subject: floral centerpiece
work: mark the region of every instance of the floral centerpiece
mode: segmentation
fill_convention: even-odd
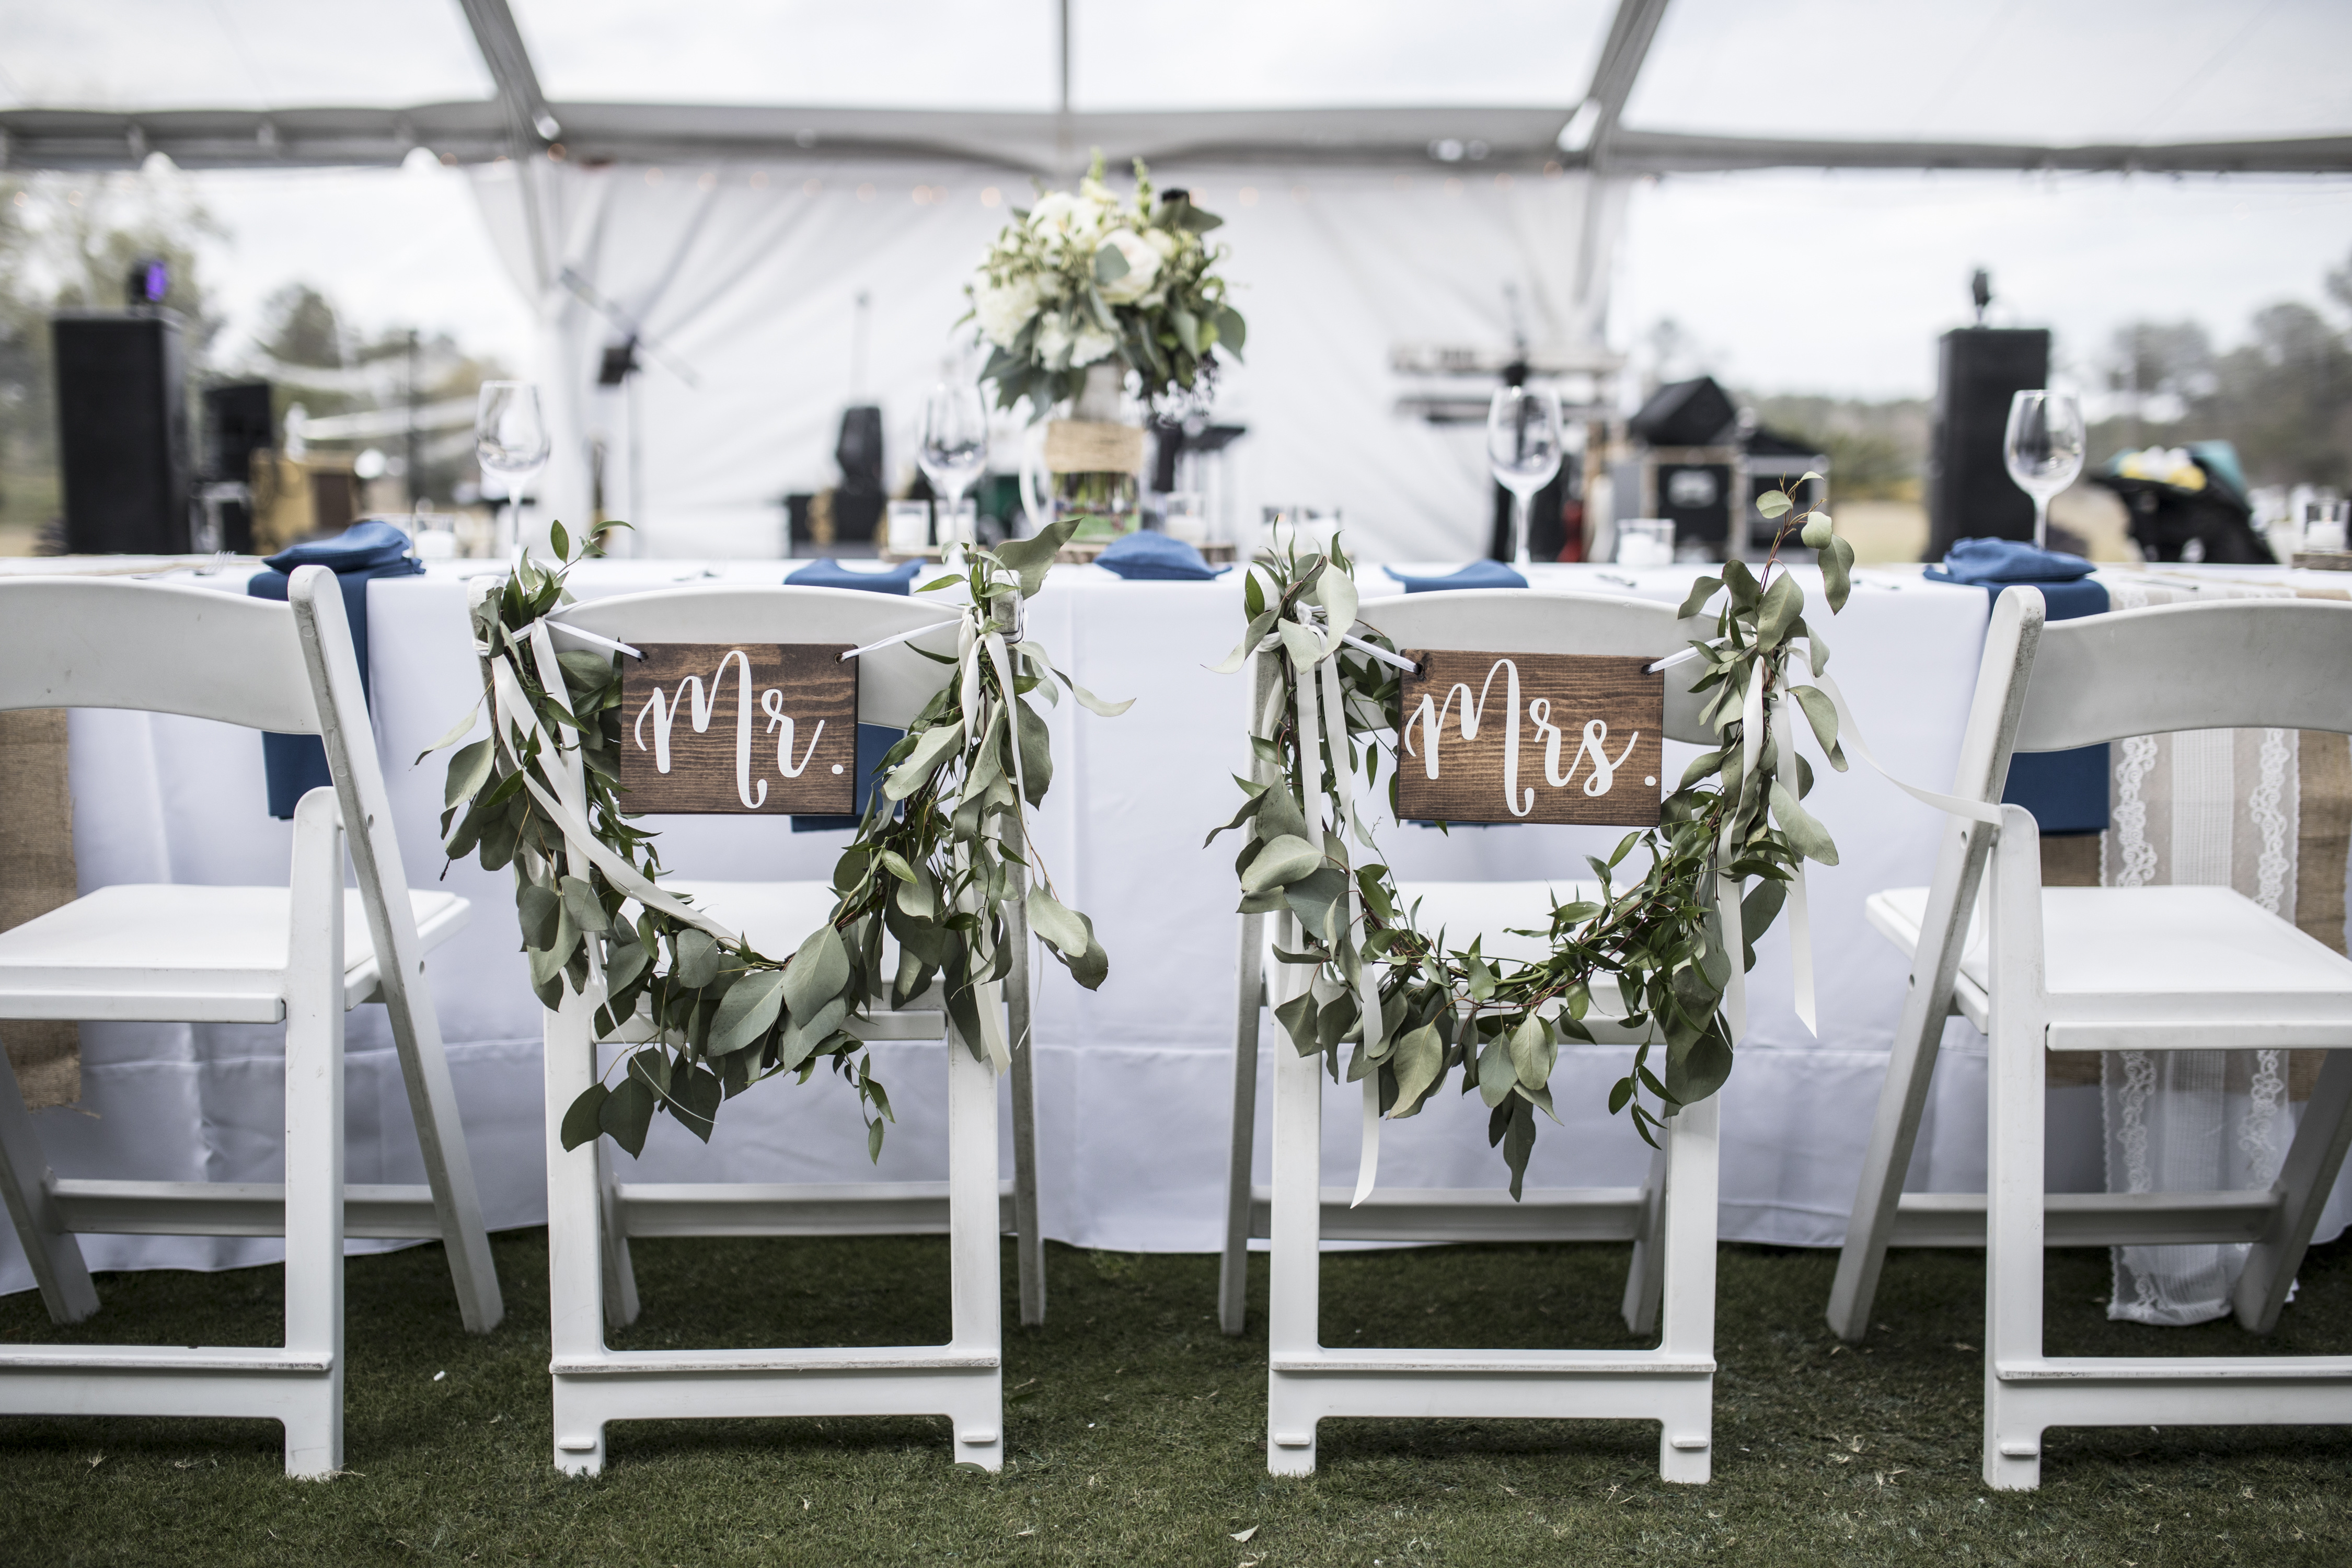
[[[1143,454],[1142,432],[1120,418],[1128,372],[1135,372],[1148,398],[1203,398],[1213,386],[1221,349],[1238,357],[1245,341],[1245,322],[1226,300],[1227,284],[1217,269],[1228,252],[1202,238],[1223,220],[1194,205],[1182,189],[1156,194],[1143,162],[1136,161],[1133,200],[1125,203],[1104,184],[1099,153],[1076,192],[1045,191],[998,234],[967,288],[980,337],[992,350],[982,376],[995,384],[998,405],[1010,409],[1027,397],[1034,421],[1067,405],[1069,416],[1054,419],[1045,431],[1044,467],[1057,476],[1058,510],[1086,515],[1089,531],[1108,532],[1131,510]]]

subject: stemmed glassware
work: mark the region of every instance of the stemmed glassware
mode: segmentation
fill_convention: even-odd
[[[943,549],[954,542],[975,542],[961,537],[964,496],[984,473],[988,457],[989,431],[985,406],[977,384],[940,383],[926,400],[918,461],[932,488],[943,500],[937,526],[938,541]]]
[[[2033,499],[2035,506],[2034,545],[2045,549],[2049,502],[2079,477],[2084,463],[2087,436],[2079,402],[2074,394],[2043,390],[2023,390],[2014,394],[2005,432],[2003,453],[2008,473],[2015,483]]]
[[[485,381],[479,388],[476,425],[477,460],[485,474],[499,477],[507,495],[506,519],[498,537],[500,553],[509,552],[520,537],[520,510],[525,491],[546,466],[551,447],[536,385],[520,381]]]
[[[1562,457],[1562,428],[1558,397],[1550,389],[1508,385],[1495,392],[1487,421],[1487,451],[1495,479],[1511,492],[1514,498],[1512,543],[1514,563],[1523,567],[1530,563],[1528,516],[1532,498],[1559,474]]]

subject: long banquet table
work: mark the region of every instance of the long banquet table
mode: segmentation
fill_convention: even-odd
[[[1098,568],[1061,566],[1032,608],[1028,629],[1097,694],[1139,700],[1116,721],[1059,706],[1050,716],[1058,766],[1037,838],[1066,900],[1094,915],[1112,968],[1099,994],[1082,993],[1051,960],[1041,963],[1036,1026],[1044,1228],[1057,1240],[1120,1250],[1212,1250],[1220,1238],[1236,946],[1232,838],[1203,847],[1203,834],[1229,815],[1244,763],[1243,678],[1211,674],[1242,627],[1239,581],[1125,583]],[[1722,1231],[1727,1239],[1825,1247],[1841,1239],[1904,983],[1906,961],[1866,928],[1861,906],[1871,890],[1927,879],[1942,820],[1859,763],[1843,775],[1821,767],[1812,806],[1840,843],[1841,864],[1811,872],[1822,1033],[1813,1038],[1793,1016],[1785,930],[1760,943],[1738,1065],[1725,1093]],[[370,586],[374,715],[411,882],[444,885],[474,900],[472,928],[432,959],[431,978],[490,1225],[525,1226],[544,1219],[539,1009],[528,984],[507,873],[441,863],[436,840],[444,759],[415,760],[474,700],[477,675],[465,620],[467,562]],[[189,1180],[276,1180],[282,1099],[278,1030],[255,1026],[85,1024],[82,1105],[38,1113],[41,1131],[59,1174]],[[79,710],[69,727],[80,887],[125,882],[260,883],[286,878],[291,827],[265,815],[261,747],[252,734],[194,720]],[[1941,788],[1953,771],[1987,619],[1982,591],[1927,583],[1912,569],[1864,570],[1843,614],[1830,618],[1809,573],[1810,605],[1873,749],[1901,777]],[[775,1082],[729,1106],[709,1147],[659,1117],[636,1180],[937,1180],[944,1175],[940,1047],[877,1044],[874,1053],[898,1114],[876,1171],[851,1097],[837,1081]],[[1616,831],[1533,826],[1439,832],[1384,823],[1377,835],[1403,879],[1468,880],[1577,876]],[[1542,1128],[1528,1180],[1548,1186],[1638,1182],[1647,1151],[1602,1102],[1625,1053],[1595,1047],[1567,1058],[1554,1090],[1567,1126]],[[845,833],[792,834],[779,823],[680,817],[663,822],[663,856],[674,873],[709,878],[827,879]],[[349,1033],[349,1181],[423,1180],[382,1011],[361,1008]],[[1983,1038],[1956,1018],[1911,1184],[1921,1191],[1982,1190]],[[1451,1100],[1386,1131],[1381,1182],[1393,1186],[1502,1185],[1507,1173],[1484,1139],[1484,1108]],[[272,1239],[96,1237],[84,1241],[93,1267],[229,1267],[277,1257]],[[589,562],[572,578],[583,598],[699,582],[778,582],[789,563]],[[2053,1090],[2052,1188],[2095,1191],[2103,1180],[2097,1088]],[[1698,568],[1536,567],[1535,586],[1680,601]],[[1355,1089],[1332,1087],[1326,1181],[1353,1180]],[[31,1285],[14,1237],[0,1228],[0,1291]],[[1376,566],[1360,574],[1368,596],[1399,590]],[[2342,1228],[2341,1194],[2321,1235]]]

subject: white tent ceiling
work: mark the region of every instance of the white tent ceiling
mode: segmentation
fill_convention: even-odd
[[[1096,144],[1109,153],[1389,164],[1485,156],[1496,167],[1593,166],[1606,173],[1811,166],[2346,171],[2352,161],[2352,6],[2336,0],[1503,0],[1440,8],[1402,0],[1191,0],[1182,7],[1123,0],[906,0],[889,6],[716,0],[684,7],[607,0],[0,0],[0,167],[130,167],[158,150],[187,167],[395,163],[420,145],[455,162],[479,162],[561,145],[572,159],[946,157],[1059,173]]]

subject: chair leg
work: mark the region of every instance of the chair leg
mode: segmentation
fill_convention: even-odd
[[[1867,1332],[1875,1295],[1933,1080],[1946,1007],[1942,999],[1924,996],[1915,977],[1888,1061],[1846,1236],[1843,1244],[1827,1312],[1829,1325],[1843,1342],[1858,1343]]]
[[[344,1379],[344,1060],[342,839],[333,795],[320,788],[298,805],[293,879],[295,919],[289,937],[285,1035],[285,1345],[289,1350],[323,1352],[330,1370],[288,1401],[284,1415],[286,1474],[299,1478],[325,1478],[342,1468],[342,1390]]]
[[[98,1310],[100,1302],[77,1240],[58,1213],[49,1186],[50,1172],[12,1067],[0,1051],[0,1193],[53,1322],[62,1325],[84,1321]]]
[[[1011,868],[1012,880],[1004,909],[1008,941],[1015,956],[1005,980],[1006,1021],[1012,1058],[1011,1083],[1017,1274],[1021,1324],[1042,1327],[1046,1316],[1046,1283],[1040,1218],[1034,1105],[1034,1066],[1029,936],[1025,914],[1024,875],[1018,866]]]
[[[503,1302],[439,1026],[421,971],[399,989],[386,985],[387,1010],[432,1196],[466,1330],[488,1334],[503,1319]]]
[[[1245,1329],[1255,1106],[1261,1013],[1265,1001],[1264,966],[1264,915],[1251,914],[1241,917],[1237,978],[1233,1089],[1223,1247],[1219,1278],[1219,1321],[1223,1333],[1239,1336]]]
[[[1268,1352],[1271,1360],[1313,1352],[1319,1345],[1319,1278],[1322,1058],[1283,1048],[1276,1050],[1271,1138],[1272,1178]],[[1311,1379],[1291,1379],[1270,1369],[1266,1455],[1269,1472],[1278,1475],[1307,1475],[1316,1469],[1319,1396]],[[1278,922],[1285,947],[1295,944],[1289,916]]]
[[[1665,1265],[1664,1222],[1671,1139],[1653,1152],[1643,1185],[1641,1229],[1635,1239],[1622,1310],[1629,1332],[1644,1337],[1656,1330],[1663,1291]]]
[[[2000,1365],[2041,1360],[2043,1353],[2045,1189],[2044,1123],[2046,1064],[2038,834],[2022,808],[2007,805],[1996,860],[1990,940],[1994,967],[1990,1009],[1983,1478],[1994,1489],[2024,1490],[2039,1487],[2042,1417],[1998,1376]]]
[[[1660,1247],[1664,1281],[1660,1351],[1672,1359],[1709,1359],[1714,1352],[1720,1119],[1719,1095],[1681,1110],[1666,1128]],[[1699,1386],[1687,1406],[1672,1412],[1662,1426],[1660,1478],[1672,1483],[1704,1484],[1711,1477],[1712,1380]]]
[[[951,1343],[959,1348],[989,1350],[1000,1357],[993,1376],[960,1376],[949,1392],[955,1407],[948,1411],[954,1426],[955,1460],[999,1472],[1004,1462],[1002,1389],[1001,1227],[997,1183],[998,1159],[996,1081],[992,1066],[976,1058],[952,1028],[948,1037]]]
[[[2234,1294],[2236,1315],[2242,1326],[2259,1334],[2274,1331],[2320,1214],[2331,1194],[2352,1142],[2352,1049],[2335,1049],[2328,1053],[2274,1187],[2282,1201],[2269,1233],[2251,1249]]]
[[[603,1140],[568,1152],[562,1142],[562,1120],[566,1108],[596,1079],[593,1015],[602,999],[601,984],[593,982],[585,994],[565,994],[558,1009],[544,1016],[545,1143],[549,1237],[551,1348],[555,1358],[592,1358],[604,1352],[606,1267],[599,1152]],[[603,1422],[591,1415],[593,1395],[562,1378],[554,1380],[553,1462],[558,1469],[572,1474],[596,1474],[605,1457]]]
[[[632,1253],[619,1194],[614,1150],[601,1138],[594,1142],[598,1222],[604,1317],[608,1329],[621,1330],[634,1323],[641,1313],[641,1302],[635,1278]]]

